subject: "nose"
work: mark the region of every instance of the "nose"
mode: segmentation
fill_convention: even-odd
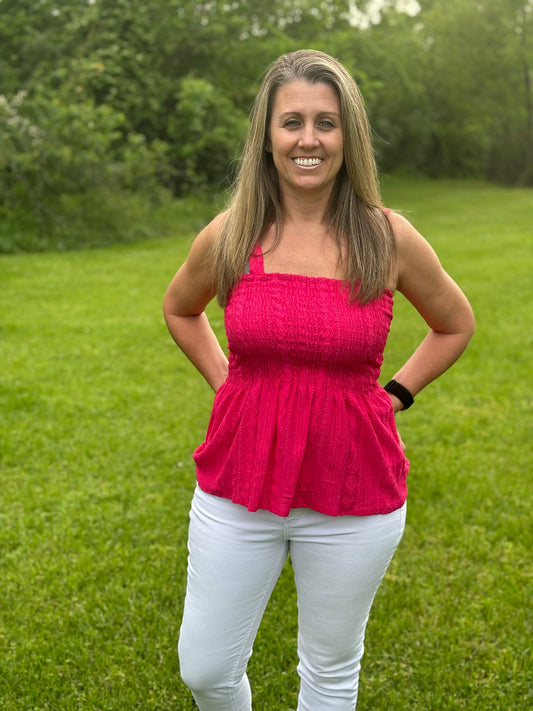
[[[299,146],[302,148],[312,148],[317,146],[318,141],[315,127],[313,123],[306,123],[302,128],[299,138]]]

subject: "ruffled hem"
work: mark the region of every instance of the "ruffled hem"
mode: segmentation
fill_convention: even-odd
[[[402,451],[389,397],[377,383],[362,394],[326,386],[318,373],[316,378],[258,378],[244,380],[230,375],[216,394],[205,442],[194,452],[199,486],[209,493],[229,498],[251,510],[264,509],[285,517],[291,509],[305,507],[331,515],[367,515],[387,513],[402,506],[407,495],[406,480],[409,464]]]

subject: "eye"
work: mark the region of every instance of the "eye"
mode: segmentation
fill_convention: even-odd
[[[291,119],[286,120],[283,124],[284,127],[291,128],[297,127],[299,125],[299,121],[295,118],[291,118]]]
[[[331,120],[327,119],[322,119],[318,124],[321,128],[330,129],[336,128],[335,127],[335,125]]]

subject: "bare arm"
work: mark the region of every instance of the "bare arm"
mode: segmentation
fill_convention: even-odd
[[[475,330],[474,316],[468,301],[462,291],[444,270],[432,248],[407,220],[396,214],[391,214],[390,218],[397,244],[397,288],[414,306],[430,327],[430,331],[412,355],[393,377],[414,395],[449,368],[463,353]],[[402,409],[402,405],[395,395],[390,395],[395,411]]]
[[[210,325],[204,309],[216,294],[210,268],[206,259],[218,232],[223,216],[219,215],[200,233],[194,242],[187,258],[172,280],[164,297],[163,310],[166,323],[172,337],[179,347],[200,372],[212,388],[216,391],[227,377],[228,361]]]

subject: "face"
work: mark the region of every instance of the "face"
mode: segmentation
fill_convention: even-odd
[[[340,111],[340,102],[337,94],[333,87],[325,83],[311,84],[301,79],[289,83],[278,89],[274,100],[267,147],[272,153],[274,163],[277,170],[281,189],[286,196],[288,193],[299,194],[303,192],[328,197],[343,162],[343,135]]]

